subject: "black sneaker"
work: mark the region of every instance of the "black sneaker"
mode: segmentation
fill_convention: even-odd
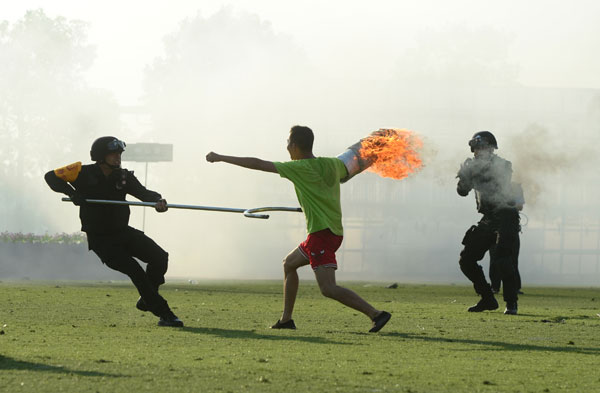
[[[481,312],[487,310],[494,310],[498,308],[498,304],[497,300],[493,297],[485,297],[487,298],[482,298],[477,304],[468,308],[468,312]]]
[[[504,314],[509,315],[517,315],[518,311],[518,309],[517,302],[507,302],[506,304],[506,308],[504,312]]]
[[[371,332],[377,332],[383,328],[390,319],[391,318],[391,314],[385,311],[383,311],[377,315],[373,320],[373,327],[368,331]]]
[[[279,320],[273,325],[269,328],[274,329],[296,329],[296,327],[294,321],[291,319],[283,323]]]
[[[148,312],[146,311],[150,311],[150,309],[143,299],[140,297],[137,302],[136,304],[136,308],[141,311]]]
[[[184,325],[182,321],[171,311],[168,312],[163,314],[160,318],[158,322],[159,327],[160,326],[175,327],[183,327]]]

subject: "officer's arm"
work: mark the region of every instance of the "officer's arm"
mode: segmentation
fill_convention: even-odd
[[[140,183],[138,179],[134,176],[133,172],[127,172],[127,193],[132,195],[138,199],[145,202],[157,202],[162,199],[161,194],[151,190],[149,190]]]
[[[44,177],[45,180],[48,185],[53,191],[62,193],[71,196],[75,193],[75,189],[67,182],[62,179],[55,174],[53,170],[46,173]]]
[[[45,180],[52,190],[63,193],[71,197],[76,194],[76,190],[70,185],[77,181],[82,170],[82,164],[79,160],[78,162],[73,163],[46,173]]]
[[[140,183],[138,179],[134,176],[133,172],[127,172],[127,192],[137,198],[145,202],[155,202],[155,210],[158,212],[165,212],[168,210],[167,201],[162,198],[161,194],[151,190],[149,190]]]

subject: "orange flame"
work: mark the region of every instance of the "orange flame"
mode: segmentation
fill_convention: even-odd
[[[396,129],[380,129],[362,140],[359,152],[361,158],[373,164],[366,170],[376,173],[381,176],[396,179],[402,179],[421,169],[423,165],[422,159],[420,158],[419,151],[423,146],[422,140],[412,131]]]

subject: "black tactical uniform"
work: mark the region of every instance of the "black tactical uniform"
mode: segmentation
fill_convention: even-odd
[[[494,293],[499,293],[501,286],[502,281],[501,277],[501,273],[498,268],[498,264],[493,262],[498,257],[495,253],[490,250],[490,265],[489,274],[490,282],[492,289]],[[516,278],[516,282],[517,292],[522,294],[521,290],[522,286],[520,274],[518,267],[519,260],[520,244],[520,237],[518,233],[516,239],[513,245],[513,250],[511,254],[512,258],[511,258],[513,266],[515,270]]]
[[[494,293],[498,293],[500,289],[502,280],[498,264],[493,262],[498,256],[494,249],[490,249],[490,259],[489,276],[492,289]],[[520,236],[517,232],[517,236],[513,245],[513,249],[511,253],[511,258],[513,266],[515,270],[517,292],[522,295],[521,288],[522,286],[520,273],[518,268],[520,248]],[[523,190],[520,184],[512,183],[513,194],[517,210],[522,210],[525,200]],[[521,228],[519,228],[519,232],[521,232]]]
[[[465,161],[458,174],[459,182],[456,190],[460,196],[467,196],[471,189],[475,190],[478,211],[483,214],[482,219],[467,231],[462,242],[464,247],[461,253],[459,262],[461,270],[472,282],[476,291],[482,298],[478,304],[468,309],[472,312],[497,309],[498,305],[493,295],[492,290],[485,277],[482,268],[478,263],[489,250],[494,256],[490,262],[496,264],[504,285],[503,295],[507,305],[505,314],[517,314],[517,289],[516,276],[512,261],[519,230],[519,216],[511,186],[512,166],[510,162],[494,154],[493,149],[497,148],[496,140],[490,132],[478,132],[469,143],[472,151],[483,152]]]
[[[156,202],[161,200],[161,195],[144,187],[131,171],[117,167],[106,177],[100,166],[102,160],[104,149],[99,153],[93,151],[98,142],[102,145],[106,141],[116,140],[122,144],[119,152],[123,151],[125,144],[112,137],[98,138],[92,147],[92,159],[99,162],[89,165],[77,163],[46,173],[45,179],[52,190],[66,194],[81,208],[79,214],[83,230],[87,235],[89,249],[95,252],[106,266],[128,275],[141,296],[136,307],[143,311],[149,311],[160,317],[159,325],[168,326],[183,326],[181,322],[171,311],[166,301],[158,292],[158,287],[165,282],[164,276],[168,266],[168,253],[142,232],[128,225],[130,213],[129,206],[85,203],[85,199],[99,199],[124,201],[127,193],[145,202]],[[147,264],[146,272],[134,258],[134,257]]]

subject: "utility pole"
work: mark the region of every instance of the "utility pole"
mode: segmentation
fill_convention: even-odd
[[[122,154],[122,161],[143,162],[145,163],[144,187],[147,187],[148,171],[148,166],[149,162],[173,162],[173,144],[143,143],[136,143],[134,144],[128,144],[125,150]],[[143,211],[143,219],[142,230],[145,231],[145,219],[146,209],[144,206]]]

